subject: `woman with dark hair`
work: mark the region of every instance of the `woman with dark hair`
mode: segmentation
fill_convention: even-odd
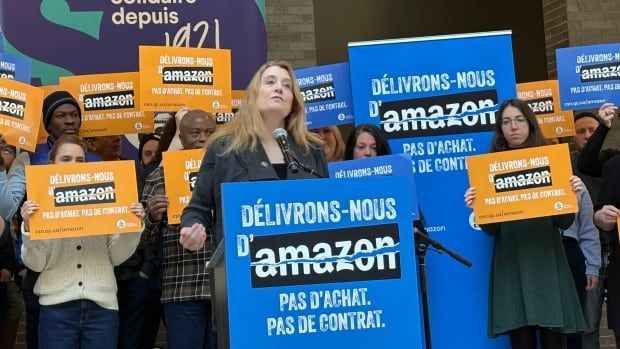
[[[555,216],[525,219],[481,225],[483,231],[495,237],[489,289],[489,336],[493,337],[504,334],[509,334],[513,349],[522,348],[536,348],[537,331],[542,349],[566,347],[566,334],[579,332],[586,329],[579,301],[562,243],[560,229],[564,230],[570,227],[574,219],[574,213]],[[499,118],[492,143],[491,152],[506,151],[523,148],[547,145],[534,114],[526,102],[516,99],[511,99],[503,102],[497,114]],[[466,190],[464,197],[466,205],[471,208],[476,197],[476,189],[472,187]],[[578,194],[585,186],[577,176],[570,176],[569,180],[573,191]]]
[[[349,137],[346,144],[345,151],[344,160],[350,160],[391,154],[391,150],[386,138],[379,128],[370,124],[359,124],[354,130]]]
[[[492,141],[491,152],[501,151],[522,148],[547,145],[548,143],[541,130],[535,115],[532,110],[526,102],[516,98],[504,101],[500,107],[497,115],[501,115],[500,120],[496,123],[494,136]],[[516,117],[511,118],[512,114]],[[503,116],[505,111],[506,117]]]

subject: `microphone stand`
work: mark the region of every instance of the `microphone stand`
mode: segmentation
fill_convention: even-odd
[[[308,166],[297,160],[296,160],[300,168],[307,172],[308,173],[313,175],[317,177],[318,178],[325,178],[325,177],[316,172],[314,169]]]
[[[292,160],[292,161],[287,164],[287,168],[292,172],[290,173],[296,174],[299,172],[300,162],[295,159]]]
[[[293,160],[299,167],[300,168],[306,172],[317,177],[318,178],[326,178],[317,172],[312,168],[306,165],[298,159],[293,154]]]
[[[432,349],[431,338],[430,321],[426,269],[426,264],[425,259],[428,248],[432,246],[436,252],[440,253],[444,252],[469,268],[473,264],[467,259],[445,247],[437,241],[432,239],[427,233],[422,221],[418,220],[414,222],[414,238],[416,251],[416,255],[418,263],[418,275],[420,286],[420,290],[422,302],[424,326],[426,349]]]

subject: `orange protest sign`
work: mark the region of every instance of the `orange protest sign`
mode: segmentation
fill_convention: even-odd
[[[245,90],[233,90],[232,93],[231,105],[232,105],[232,112],[221,112],[215,113],[215,120],[217,125],[223,124],[233,119],[240,107],[243,99],[245,95]]]
[[[245,90],[232,90],[231,94],[231,98],[232,102],[231,103],[233,111],[238,110],[241,105],[242,101],[245,96]]]
[[[479,224],[507,221],[527,218],[548,216],[576,212],[578,208],[575,195],[570,188],[569,178],[572,174],[571,163],[567,143],[549,146],[537,147],[472,156],[466,157],[470,185],[476,188],[476,198],[474,202],[474,221]]]
[[[204,149],[194,149],[190,150],[174,151],[164,152],[162,155],[166,193],[169,199],[169,203],[167,211],[168,220],[169,224],[179,224],[182,211],[186,207],[190,200],[204,154]]]
[[[39,209],[30,217],[30,231],[32,239],[45,239],[133,232],[141,231],[141,220],[130,212],[130,204],[138,202],[134,162],[127,160],[102,162],[27,166],[25,170],[28,199],[39,203]]]
[[[78,101],[82,110],[82,122],[80,130],[80,137],[91,137],[153,132],[154,128],[153,118],[139,110],[140,103],[139,90],[139,75],[136,71],[129,73],[119,73],[73,76],[60,78],[60,85],[71,93]]]
[[[39,88],[13,80],[0,78],[0,132],[4,137],[7,143],[29,151],[34,151],[36,147],[42,116],[41,115],[43,96],[43,91]]]
[[[194,109],[202,109],[213,113],[231,111],[231,67],[230,50],[179,47],[139,46],[140,91],[142,110],[148,111],[177,110],[184,106]]]
[[[558,80],[547,80],[517,84],[517,92],[518,98],[528,102],[535,114],[544,136],[548,138],[562,137],[575,135],[574,121],[572,111],[561,111]]]

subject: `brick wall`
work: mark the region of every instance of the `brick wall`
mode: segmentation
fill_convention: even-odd
[[[550,78],[556,78],[555,48],[615,42],[620,42],[620,22],[617,18],[620,14],[620,1],[616,0],[542,0],[544,18],[548,73]],[[600,342],[601,348],[615,348],[615,341],[612,332],[607,329],[606,313],[605,311],[600,326]],[[611,131],[608,136],[604,147],[620,148],[620,120],[616,119]]]
[[[557,78],[555,52],[556,48],[567,47],[569,43],[568,28],[566,5],[566,0],[542,0],[545,38],[546,45],[547,67],[549,79]]]
[[[569,42],[571,46],[608,43],[616,43],[620,42],[620,1],[616,0],[565,0],[567,13]],[[606,140],[605,147],[620,148],[620,119],[615,119],[612,129]]]
[[[620,1],[616,0],[566,0],[566,6],[568,21],[569,39],[571,46],[616,42],[620,41],[620,22],[618,19],[620,15]]]
[[[266,24],[267,30],[268,52],[268,59],[283,59],[289,61],[294,68],[301,68],[316,65],[316,52],[314,18],[313,5],[312,0],[265,0],[267,17]]]

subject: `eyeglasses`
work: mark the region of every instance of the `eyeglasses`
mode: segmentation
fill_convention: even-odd
[[[527,124],[527,118],[524,116],[521,115],[514,118],[503,118],[501,122],[502,126],[510,126],[514,123],[512,122],[516,123],[517,126],[521,126],[525,124]]]

